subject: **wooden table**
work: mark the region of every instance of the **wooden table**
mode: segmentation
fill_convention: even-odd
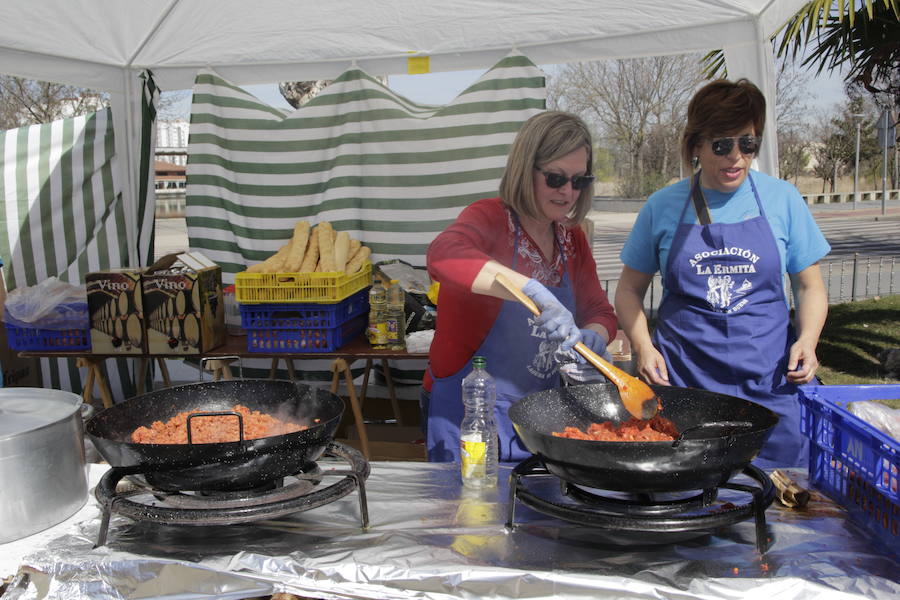
[[[273,360],[269,378],[274,378],[280,360],[284,360],[291,380],[295,379],[294,360],[315,359],[331,359],[331,392],[336,394],[343,376],[363,454],[370,459],[369,442],[362,414],[362,405],[365,401],[370,374],[375,362],[379,362],[386,381],[392,409],[398,425],[403,425],[402,417],[388,363],[392,359],[428,359],[428,353],[410,353],[405,350],[373,349],[362,334],[336,350],[328,352],[285,353],[281,352],[247,352],[247,337],[228,335],[225,344],[201,354],[94,354],[87,352],[37,351],[21,352],[19,356],[42,358],[73,358],[78,366],[88,368],[87,376],[82,394],[86,402],[91,402],[94,382],[98,385],[104,407],[112,406],[113,402],[108,385],[99,366],[100,362],[108,358],[133,358],[140,361],[137,389],[139,394],[144,392],[144,381],[150,362],[155,360],[159,363],[165,385],[171,385],[164,359],[200,358],[202,363],[213,371],[214,380],[234,378],[229,364],[235,360],[257,358]],[[365,360],[365,369],[359,396],[357,395],[349,365],[356,360]]]

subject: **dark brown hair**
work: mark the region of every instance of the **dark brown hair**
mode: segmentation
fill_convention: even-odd
[[[584,121],[575,115],[558,111],[546,111],[530,117],[521,127],[508,154],[506,168],[500,183],[500,198],[518,213],[534,218],[538,216],[539,210],[533,189],[535,167],[542,167],[580,148],[587,149],[586,174],[592,174],[592,144],[590,131]],[[569,224],[580,223],[592,206],[593,185],[581,190],[569,220]]]
[[[696,146],[706,138],[721,135],[728,135],[742,128],[751,122],[757,136],[762,136],[765,124],[766,100],[759,88],[747,79],[743,78],[734,82],[724,79],[715,80],[702,87],[695,93],[688,106],[687,123],[682,138],[681,148],[682,158],[686,166],[690,167]]]

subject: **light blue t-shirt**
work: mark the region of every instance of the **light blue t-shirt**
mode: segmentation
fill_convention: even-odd
[[[734,223],[760,216],[750,182],[752,177],[777,244],[783,272],[795,274],[810,266],[827,255],[831,248],[818,227],[799,191],[788,182],[751,170],[751,174],[736,191],[728,193],[703,188],[713,223]],[[640,212],[620,254],[621,261],[629,267],[646,274],[661,273],[665,279],[666,266],[679,215],[687,202],[688,206],[684,213],[684,222],[697,223],[696,214],[689,197],[690,179],[684,179],[652,194]]]

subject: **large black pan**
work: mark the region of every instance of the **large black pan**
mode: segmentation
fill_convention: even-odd
[[[344,410],[342,398],[323,390],[316,390],[305,384],[280,380],[242,379],[198,383],[162,389],[126,400],[98,413],[86,424],[86,432],[102,456],[112,467],[141,467],[150,471],[144,475],[149,483],[162,490],[240,490],[254,488],[298,471],[302,465],[319,457],[333,437]],[[234,442],[201,444],[139,444],[130,442],[131,433],[140,426],[149,426],[155,421],[166,421],[180,412],[217,412],[230,410],[236,403],[283,420],[309,425],[308,429],[295,433]]]
[[[589,487],[630,492],[667,492],[707,489],[719,486],[741,470],[754,458],[778,421],[777,415],[765,407],[739,398],[691,388],[651,386],[662,401],[661,416],[671,420],[684,437],[676,442],[604,442],[555,437],[552,432],[562,432],[567,425],[584,429],[592,423],[610,421],[618,423],[630,418],[619,399],[616,388],[608,383],[573,386],[543,391],[527,396],[510,407],[509,415],[526,448],[542,460],[550,472],[567,481]]]

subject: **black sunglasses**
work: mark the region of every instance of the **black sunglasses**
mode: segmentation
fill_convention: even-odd
[[[562,187],[571,180],[571,186],[573,190],[581,190],[585,189],[591,185],[595,178],[593,175],[578,175],[570,177],[562,174],[549,171],[545,171],[537,167],[534,168],[544,175],[547,186],[553,189],[557,189]]]
[[[755,154],[759,149],[761,138],[757,136],[747,135],[736,137],[727,137],[711,139],[711,148],[714,155],[723,156],[730,154],[734,147],[734,143],[737,138],[739,151],[744,154]]]

